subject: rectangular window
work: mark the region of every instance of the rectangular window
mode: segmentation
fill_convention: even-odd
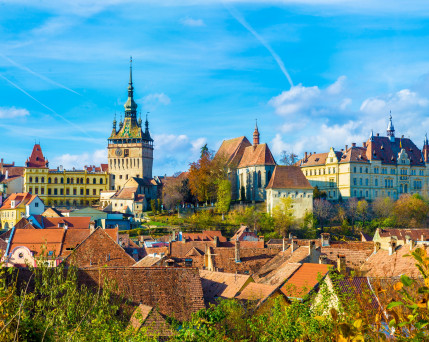
[[[86,189],[86,195],[89,195],[89,189]]]
[[[64,189],[60,189],[60,194],[63,195],[64,195]]]
[[[355,178],[353,178],[353,185],[355,185],[356,187],[357,183],[357,179]]]
[[[93,189],[93,195],[96,195],[96,189]]]

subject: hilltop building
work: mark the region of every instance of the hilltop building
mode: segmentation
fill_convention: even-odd
[[[266,188],[276,165],[275,159],[266,143],[260,143],[260,135],[257,124],[253,134],[253,146],[246,137],[242,137],[226,140],[225,139],[216,154],[214,158],[224,158],[228,166],[228,178],[231,182],[232,188],[232,200],[263,201],[266,199]]]
[[[408,138],[395,138],[395,131],[391,115],[390,117],[386,136],[371,133],[370,138],[359,147],[353,142],[351,147],[346,146],[338,152],[332,148],[327,153],[305,153],[304,158],[297,163],[300,167],[312,186],[316,186],[321,190],[326,191],[329,200],[337,200],[341,197],[346,198],[354,197],[372,200],[378,197],[390,197],[396,200],[401,194],[408,193],[413,194],[426,192],[428,188],[427,165],[429,161],[429,142],[426,135],[422,151]]]
[[[132,79],[132,59],[130,62],[130,70],[128,92],[128,98],[125,104],[125,114],[124,121],[120,120],[119,125],[119,130],[117,130],[116,117],[113,122],[113,128],[110,136],[108,139],[108,159],[109,171],[112,176],[112,180],[111,189],[118,190],[122,188],[129,178],[134,178],[152,179],[153,153],[153,140],[150,135],[147,117],[146,118],[144,131],[143,132],[141,116],[137,121],[137,105],[134,100],[133,96],[134,90]]]

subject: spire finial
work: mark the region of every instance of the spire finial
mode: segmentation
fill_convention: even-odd
[[[148,133],[149,129],[148,116],[148,114],[151,112],[146,112],[145,128],[145,132]]]
[[[129,84],[132,85],[132,56],[130,56],[130,75]]]
[[[253,146],[255,146],[259,145],[259,140],[260,136],[257,124],[257,120],[256,118],[256,122],[255,129],[253,135]]]

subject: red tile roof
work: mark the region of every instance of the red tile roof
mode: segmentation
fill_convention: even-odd
[[[26,167],[35,168],[43,168],[48,167],[48,162],[43,155],[40,144],[35,144],[32,151],[31,156],[27,159],[26,163]]]
[[[66,226],[67,224],[68,229],[87,229],[90,227],[91,217],[44,217],[41,215],[33,215],[34,218],[41,224],[43,228],[53,228],[51,229],[57,228],[64,229],[58,226]]]
[[[262,301],[270,296],[273,292],[277,290],[277,288],[279,287],[270,285],[255,283],[249,283],[235,298],[243,300],[260,301]]]
[[[266,165],[276,165],[274,158],[267,144],[258,144],[260,145],[246,147],[244,150],[243,156],[240,161],[238,168],[249,167],[247,166]]]
[[[265,188],[269,189],[271,188],[278,189],[312,189],[312,187],[307,179],[304,175],[299,166],[281,166],[277,165],[274,170],[271,178],[267,187]]]
[[[2,207],[0,207],[0,210],[12,209],[11,206],[11,201],[15,200],[15,208],[22,208],[26,205],[31,203],[37,196],[38,195],[31,195],[31,194],[27,192],[28,193],[14,193],[9,196],[3,203]]]
[[[241,160],[244,152],[245,148],[252,146],[248,139],[244,136],[236,138],[223,141],[220,147],[215,156],[215,158],[222,158],[226,159],[228,165],[233,168],[237,167]]]
[[[319,280],[327,274],[332,266],[324,264],[316,264],[304,263],[287,281],[281,288],[281,290],[285,295],[289,297],[302,298],[312,290],[319,282]]]
[[[65,234],[65,230],[51,229],[16,229],[13,235],[11,242],[10,253],[17,247],[24,246],[31,250],[34,254],[36,256],[40,255],[44,250],[46,255],[51,251],[54,252],[57,257],[61,254],[63,240]]]
[[[422,236],[423,236],[424,240],[425,240],[429,239],[429,229],[425,228],[419,228],[415,229],[403,228],[397,229],[399,228],[379,228],[378,231],[380,237],[382,238],[391,237],[395,237],[399,240],[401,240],[405,241],[407,236],[409,236],[411,240],[416,241],[420,241]]]

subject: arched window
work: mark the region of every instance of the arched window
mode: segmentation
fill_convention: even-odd
[[[93,178],[93,184],[96,184],[96,178]]]
[[[33,181],[32,177],[29,177],[29,183],[32,183]]]
[[[79,178],[76,179],[76,184],[79,184]]]
[[[57,184],[58,182],[58,180],[56,176],[54,179],[54,183]]]
[[[70,181],[72,185],[74,182],[74,178],[71,178]]]
[[[86,179],[86,184],[89,184],[89,178]]]
[[[104,179],[100,178],[100,184],[103,184],[103,180]]]
[[[258,171],[257,178],[258,186],[260,189],[261,185],[261,171]]]
[[[67,184],[70,184],[70,178],[67,178],[67,182],[66,180]]]
[[[49,176],[48,181],[49,185],[51,182],[51,178]]]
[[[35,177],[35,183],[38,183],[38,177]]]
[[[44,177],[41,178],[41,183],[44,183],[45,181]]]
[[[64,180],[65,179],[61,178],[61,184],[63,184]]]
[[[81,185],[82,184],[84,183],[84,179],[82,177],[80,180]]]

